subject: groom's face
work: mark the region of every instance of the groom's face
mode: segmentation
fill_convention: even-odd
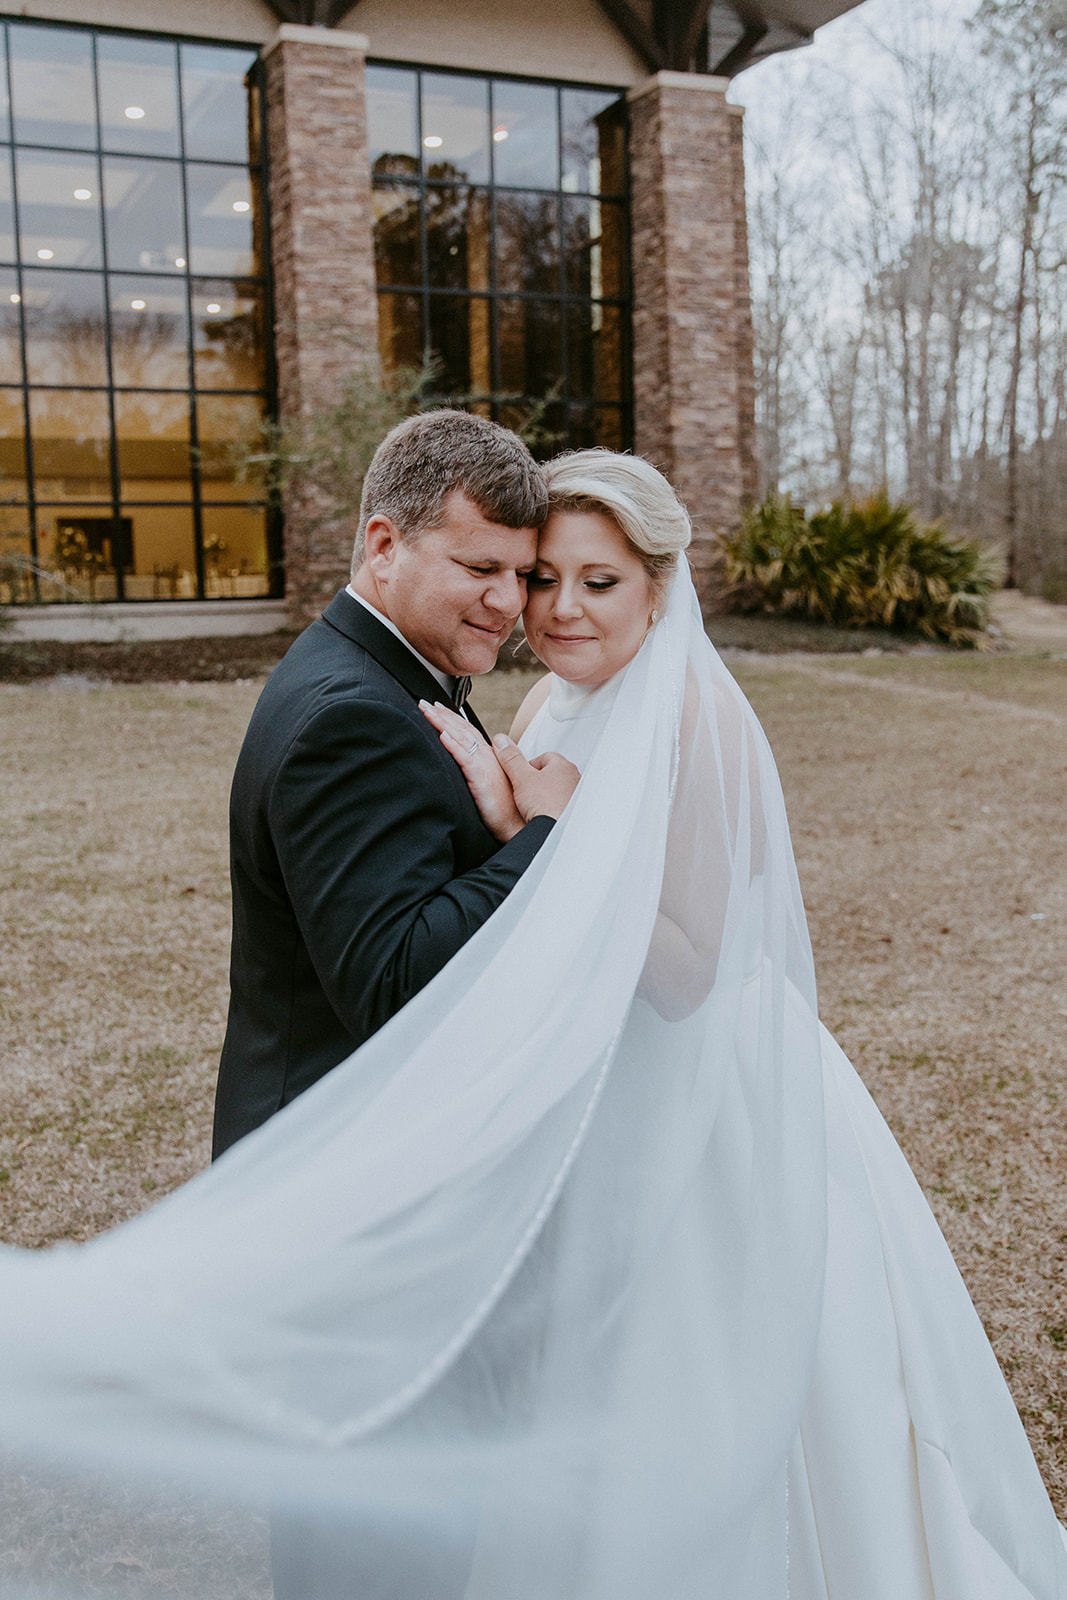
[[[417,652],[441,670],[455,676],[488,672],[495,665],[497,652],[510,633],[526,601],[526,577],[535,564],[537,537],[535,529],[513,529],[489,522],[462,492],[456,489],[446,498],[442,525],[425,531],[413,540],[403,538],[388,517],[372,517],[367,526],[367,562],[375,581],[386,613]]]

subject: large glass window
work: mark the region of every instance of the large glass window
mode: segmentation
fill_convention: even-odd
[[[366,72],[381,356],[386,369],[432,362],[436,394],[516,426],[541,407],[541,435],[547,449],[594,444],[623,449],[630,443],[629,306],[624,103],[618,91],[373,65]]]
[[[240,448],[254,438],[269,401],[266,358],[268,311],[265,265],[259,257],[263,184],[255,131],[260,126],[257,55],[248,50],[44,24],[0,22],[0,599],[73,598],[148,600],[254,596],[281,592],[276,530],[263,493],[239,471]],[[44,585],[29,573],[27,559],[61,581]]]

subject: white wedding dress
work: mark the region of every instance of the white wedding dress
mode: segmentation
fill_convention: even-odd
[[[439,977],[362,1049],[205,1173],[138,1219],[83,1247],[0,1254],[0,1445],[15,1465],[92,1481],[124,1508],[156,1481],[194,1487],[209,1511],[239,1493],[269,1502],[275,1517],[330,1530],[354,1552],[350,1580],[330,1580],[329,1600],[1047,1600],[1067,1600],[1067,1550],[994,1356],[921,1193],[861,1083],[818,1022],[812,961],[777,773],[756,719],[708,642],[684,567],[663,616],[628,669],[594,693],[557,683],[523,739],[526,750],[561,749],[584,774],[567,814],[509,899]],[[171,1578],[171,1593],[215,1594],[194,1565]],[[66,1572],[64,1593],[91,1593],[90,1557]]]
[[[820,1027],[827,1183],[827,1244],[822,1306],[811,1381],[788,1463],[780,1512],[788,1581],[769,1575],[766,1588],[741,1588],[744,1594],[786,1594],[794,1600],[1022,1600],[1022,1596],[1067,1595],[1067,1533],[1056,1523],[1014,1403],[946,1243],[904,1156],[856,1072],[830,1034]],[[557,681],[521,741],[527,756],[557,749],[584,769],[615,687],[590,693]],[[697,847],[680,834],[672,845],[685,858]]]

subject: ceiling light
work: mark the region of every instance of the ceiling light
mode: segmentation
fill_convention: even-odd
[[[221,310],[221,305],[216,302],[212,302],[206,305],[207,312],[211,314],[219,313]]]
[[[234,201],[232,208],[235,212],[242,213],[250,211],[250,202],[243,200]]]
[[[436,149],[442,146],[443,140],[442,136],[432,135],[428,135],[423,139],[424,146],[431,149]]]
[[[184,268],[186,265],[186,259],[183,257],[177,257],[174,262],[176,268]]]
[[[142,119],[146,114],[144,109],[138,106],[127,106],[124,113],[127,119],[136,121]]]
[[[503,127],[499,127],[494,130],[493,137],[494,142],[500,143],[508,139],[509,134],[507,129]]]
[[[53,259],[54,255],[54,251],[47,248],[42,248],[37,251],[38,258],[45,261]]]
[[[12,304],[19,304],[21,300],[20,293],[14,292],[9,295],[9,299]]]
[[[146,308],[146,301],[140,298],[131,300],[131,308],[138,311]]]
[[[78,200],[87,200],[92,198],[92,190],[83,187],[77,188],[73,191],[74,198]]]

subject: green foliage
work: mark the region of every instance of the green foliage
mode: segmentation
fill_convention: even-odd
[[[314,496],[321,520],[346,521],[358,514],[363,478],[375,448],[387,431],[417,408],[426,386],[427,373],[405,370],[384,384],[358,345],[352,344],[352,364],[339,383],[334,399],[310,408],[284,425],[270,419],[263,420],[257,436],[234,447],[234,461],[239,477],[281,505],[294,496]]]
[[[244,481],[257,500],[265,494],[271,504],[283,512],[299,504],[297,524],[308,555],[313,555],[322,530],[347,525],[355,535],[364,478],[377,445],[391,428],[413,413],[443,405],[468,406],[468,396],[442,397],[433,393],[437,369],[432,361],[419,368],[401,368],[381,378],[375,357],[345,329],[334,330],[335,343],[350,350],[350,364],[331,400],[313,406],[286,424],[264,418],[255,436],[232,447],[231,458],[238,481]],[[535,455],[552,454],[562,441],[546,421],[555,390],[510,424]],[[291,549],[293,535],[290,527],[286,540]],[[286,592],[293,594],[291,574]]]
[[[859,503],[839,501],[809,517],[793,505],[789,497],[773,494],[748,513],[737,533],[724,541],[725,569],[733,609],[777,613],[849,628],[876,627],[917,633],[961,647],[985,643],[990,596],[1002,580],[1002,556],[976,540],[952,535],[938,523],[920,524],[906,504],[892,501],[884,490]]]

